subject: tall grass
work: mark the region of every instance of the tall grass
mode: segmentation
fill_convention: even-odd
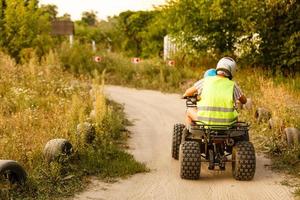
[[[138,88],[157,89],[164,91],[172,92],[177,91],[183,88],[190,79],[198,79],[197,74],[193,73],[190,69],[182,67],[174,67],[168,66],[162,61],[158,59],[146,60],[142,60],[140,63],[136,64],[131,63],[129,58],[124,57],[118,54],[112,53],[108,53],[104,59],[103,63],[99,63],[99,69],[106,69],[107,77],[106,82],[114,84],[126,85]]]
[[[101,91],[101,86],[91,85],[92,81],[82,76],[75,77],[71,73],[63,71],[55,53],[51,52],[39,65],[34,58],[28,64],[18,65],[6,55],[0,53],[0,159],[16,160],[24,167],[29,175],[29,179],[25,187],[13,187],[0,191],[0,198],[45,199],[71,195],[77,190],[84,187],[82,183],[84,175],[98,175],[104,178],[122,176],[145,171],[145,166],[135,161],[132,156],[126,153],[117,146],[118,141],[126,139],[124,131],[125,120],[121,108],[107,101]],[[45,145],[48,141],[55,138],[67,138],[73,145],[74,154],[67,163],[60,164],[55,162],[49,165],[45,164],[42,152]],[[88,147],[76,133],[76,125],[85,121],[95,124],[97,139]],[[95,97],[90,96],[89,91],[92,87],[97,88]],[[88,116],[93,108],[96,113],[96,118],[92,119]],[[92,104],[95,100],[95,108]],[[115,167],[112,171],[111,166]]]
[[[286,78],[286,81],[282,82],[278,82],[278,79],[283,79],[283,77],[276,77],[272,78],[268,76],[267,72],[260,69],[251,70],[247,69],[243,69],[237,76],[237,80],[243,88],[246,95],[253,99],[254,105],[254,109],[250,110],[242,110],[240,113],[240,118],[251,123],[251,135],[257,149],[268,154],[272,159],[273,163],[272,165],[273,169],[282,170],[300,177],[300,146],[288,147],[284,139],[283,129],[286,127],[295,127],[300,128],[300,92],[298,88],[300,84],[300,77],[298,74],[293,78]],[[272,118],[278,121],[273,129],[269,128],[268,123],[263,123],[259,124],[254,117],[256,107],[264,107],[271,111]]]
[[[254,104],[253,109],[240,111],[240,119],[251,123],[251,136],[257,149],[267,153],[272,157],[275,169],[287,169],[294,174],[299,175],[300,171],[300,155],[298,147],[292,148],[288,148],[282,139],[283,135],[282,130],[285,127],[296,127],[300,128],[300,75],[297,74],[288,78],[282,76],[278,74],[274,76],[270,73],[258,67],[252,68],[246,66],[241,68],[233,79],[240,85],[246,96],[251,98]],[[144,60],[140,63],[136,64],[132,64],[129,58],[117,53],[98,52],[97,54],[103,57],[103,61],[99,63],[91,63],[92,68],[89,66],[85,72],[91,74],[97,74],[93,71],[103,72],[104,70],[107,74],[106,79],[107,83],[140,88],[155,89],[168,92],[182,92],[193,84],[197,80],[202,78],[204,71],[217,65],[207,58],[200,57],[192,61],[177,54],[177,65],[174,67],[167,66],[163,61],[158,59]],[[270,110],[273,118],[279,119],[282,123],[282,126],[277,126],[275,130],[269,128],[267,123],[258,124],[254,117],[256,107],[264,107]],[[67,66],[70,64],[66,63],[63,65]]]
[[[194,71],[203,71],[199,69],[192,70],[186,67],[181,66],[168,66],[160,59],[143,60],[137,64],[133,64],[130,58],[126,57],[119,53],[117,53],[102,51],[96,53],[92,53],[88,47],[82,46],[75,46],[72,48],[65,46],[60,52],[63,69],[70,70],[75,73],[79,73],[83,72],[91,75],[95,74],[95,71],[100,72],[106,71],[106,75],[105,83],[110,84],[125,85],[138,88],[157,89],[164,91],[173,92],[183,90],[192,78],[193,82],[198,79],[198,74]],[[93,57],[95,55],[103,57],[102,61],[98,63],[94,62]],[[81,62],[85,63],[84,68],[82,67]],[[73,56],[75,55],[81,55],[79,56]]]

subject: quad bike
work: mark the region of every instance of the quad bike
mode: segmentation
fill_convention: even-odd
[[[172,142],[172,157],[177,160],[180,159],[181,164],[180,173],[181,178],[186,179],[199,179],[200,175],[201,165],[202,162],[208,162],[208,169],[213,171],[217,167],[221,170],[225,170],[226,162],[232,162],[232,171],[233,177],[237,180],[245,181],[252,180],[255,173],[256,163],[255,150],[252,143],[249,140],[249,125],[244,122],[238,122],[230,126],[205,125],[194,121],[188,129],[182,124],[175,124],[174,126]],[[196,107],[197,97],[194,96],[190,97],[186,97],[186,107]]]

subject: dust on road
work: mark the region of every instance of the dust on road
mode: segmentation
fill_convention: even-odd
[[[207,165],[203,163],[201,171],[200,180],[194,181],[186,180],[182,180],[179,175],[179,170],[180,166],[179,162],[171,158],[171,141],[173,124],[183,122],[185,110],[185,102],[181,100],[179,95],[173,94],[165,94],[155,91],[130,89],[116,86],[106,86],[105,91],[108,97],[120,103],[125,105],[125,111],[129,119],[134,122],[134,126],[128,127],[132,134],[129,140],[130,151],[138,161],[144,162],[151,169],[151,173],[139,174],[135,175],[127,179],[111,184],[93,180],[87,190],[80,194],[76,195],[75,199],[120,200],[177,200],[189,200],[200,199],[207,200],[214,199],[227,200],[253,199],[258,200],[271,199],[273,200],[294,199],[289,187],[279,184],[283,180],[283,176],[266,169],[265,165],[270,165],[269,160],[264,158],[263,156],[257,155],[257,164],[255,178],[251,181],[242,182],[234,180],[232,176],[230,163],[226,166],[227,170],[224,172],[207,170]]]

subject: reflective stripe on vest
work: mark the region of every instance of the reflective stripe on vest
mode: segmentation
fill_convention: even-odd
[[[237,118],[231,119],[223,119],[219,118],[205,117],[200,117],[199,115],[198,120],[205,122],[205,121],[209,121],[219,123],[229,123],[231,124],[237,120]]]
[[[226,78],[218,76],[213,77],[208,77],[204,79],[203,88],[201,95],[201,100],[197,103],[198,111],[198,120],[202,123],[210,125],[230,125],[237,121],[237,113],[234,108],[233,95],[234,86],[234,82]]]
[[[198,106],[199,111],[200,110],[207,111],[213,111],[228,112],[233,112],[234,110],[234,108],[228,108],[218,107],[204,106]]]

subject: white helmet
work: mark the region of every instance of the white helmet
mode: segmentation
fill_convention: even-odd
[[[221,58],[217,64],[216,70],[219,71],[224,71],[225,73],[229,73],[229,78],[231,79],[234,75],[237,69],[237,67],[236,63],[232,58],[228,57],[223,57],[222,60]]]

